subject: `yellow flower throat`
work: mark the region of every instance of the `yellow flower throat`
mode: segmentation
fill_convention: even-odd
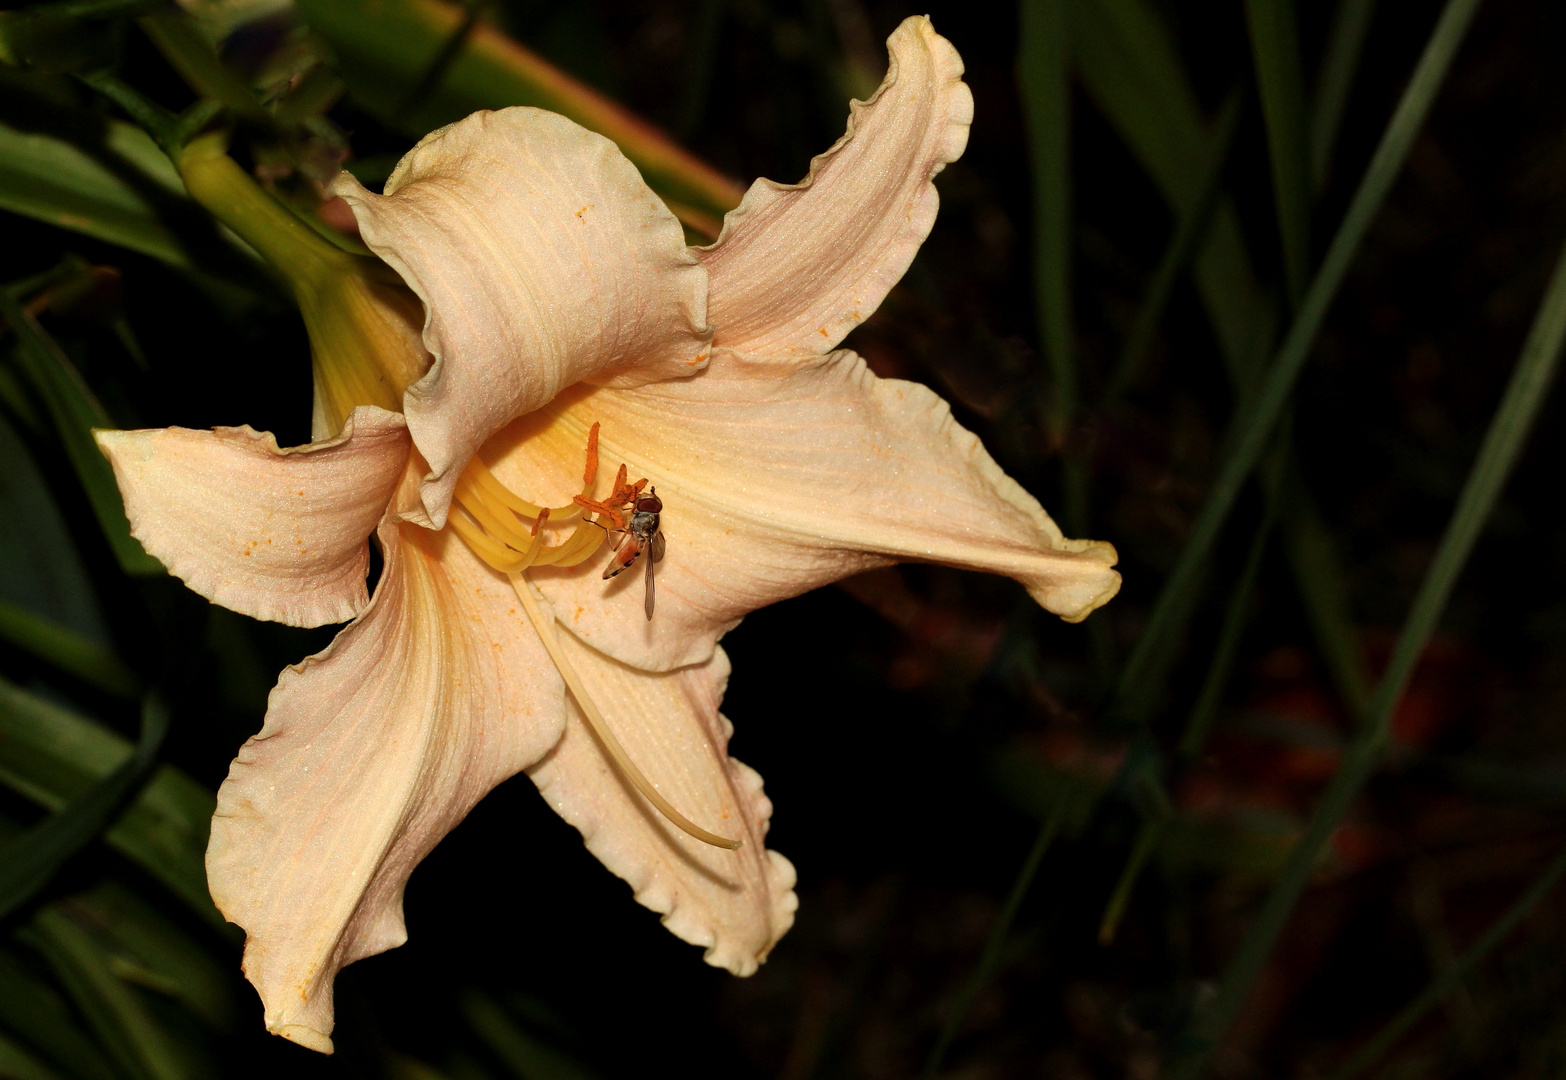
[[[541,507],[523,499],[504,486],[475,454],[458,481],[448,523],[480,560],[508,577],[523,608],[594,734],[625,778],[672,823],[696,839],[720,848],[738,849],[743,841],[729,839],[700,828],[679,812],[657,790],[625,752],[566,655],[555,632],[554,617],[543,612],[525,572],[533,566],[573,567],[594,556],[608,535],[605,519],[620,528],[625,526],[615,508],[627,498],[634,502],[646,480],[627,486],[625,466],[621,465],[612,496],[602,503],[590,498],[597,472],[599,424],[594,423],[589,434],[582,494],[565,507]],[[545,524],[561,524],[580,514],[574,530],[559,544],[545,545]]]

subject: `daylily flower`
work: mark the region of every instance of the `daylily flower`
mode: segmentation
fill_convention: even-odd
[[[711,248],[687,248],[680,225],[611,143],[554,114],[523,108],[477,114],[423,139],[376,196],[343,174],[335,188],[353,207],[366,242],[424,301],[430,370],[405,390],[403,412],[318,397],[319,441],[287,451],[251,428],[102,432],[136,536],[195,591],[247,615],[307,626],[353,619],[327,650],[282,673],[261,732],[243,747],[220,793],[207,863],[217,905],[248,932],[244,969],[264,998],[267,1028],[317,1050],[331,1049],[333,976],[344,965],[403,943],[402,894],[412,868],[492,787],[521,770],[669,929],[736,974],[750,974],[792,923],[794,868],[763,844],[772,808],[754,771],[726,756],[730,723],[718,712],[730,666],[717,640],[752,610],[868,568],[910,559],[1009,574],[1048,610],[1078,621],[1119,588],[1110,545],[1066,539],[1036,501],[1005,475],[930,389],[873,375],[856,355],[832,348],[874,309],[907,268],[937,214],[933,176],[964,149],[972,106],[957,52],[920,17],[893,33],[886,81],[800,185],[756,181]],[[603,581],[601,546],[630,477],[647,477],[661,498],[668,556],[658,566],[656,616],[645,617],[639,573]],[[373,598],[364,584],[372,530],[385,558]]]

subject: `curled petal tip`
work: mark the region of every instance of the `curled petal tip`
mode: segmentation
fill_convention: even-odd
[[[334,1053],[334,1045],[330,1036],[307,1026],[298,1024],[281,1024],[268,1028],[271,1032],[292,1042],[323,1054],[330,1055]]]

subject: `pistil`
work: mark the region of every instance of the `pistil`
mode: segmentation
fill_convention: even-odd
[[[672,824],[704,843],[732,851],[743,843],[704,830],[675,809],[631,760],[587,691],[586,685],[565,654],[554,629],[554,618],[542,611],[525,571],[535,566],[575,566],[595,555],[608,534],[604,519],[621,530],[627,525],[618,509],[628,497],[633,501],[647,481],[628,484],[625,465],[620,467],[610,499],[600,502],[590,498],[597,473],[599,424],[595,423],[589,433],[582,493],[564,507],[541,507],[508,490],[475,455],[466,467],[455,489],[455,505],[447,520],[454,531],[483,562],[508,577],[523,608],[590,727],[622,775]],[[576,528],[559,544],[545,545],[546,526],[578,518]]]
[[[642,795],[672,823],[694,838],[713,846],[736,851],[743,841],[722,837],[697,826],[672,806],[631,760],[587,692],[581,679],[565,655],[553,628],[553,618],[544,614],[523,574],[514,572],[509,577],[518,598],[591,728],[617,767]]]

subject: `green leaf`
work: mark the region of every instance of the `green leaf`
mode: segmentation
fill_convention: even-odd
[[[1070,434],[1077,421],[1079,395],[1072,294],[1073,231],[1071,226],[1070,97],[1067,58],[1066,0],[1022,0],[1018,76],[1028,128],[1033,194],[1034,309],[1044,353],[1053,379],[1043,421],[1051,443],[1061,452],[1064,477],[1064,525],[1074,536],[1088,531],[1087,467],[1080,449],[1071,444]]]
[[[43,908],[19,936],[43,956],[71,1000],[77,1005],[98,1039],[125,1071],[139,1080],[184,1080],[195,1075],[190,1069],[189,1054],[177,1045],[174,1035],[162,1028],[137,991],[116,975],[108,957],[89,932],[69,916],[59,904]]]
[[[936,1043],[925,1065],[923,1076],[928,1080],[938,1075],[945,1056],[979,994],[998,967],[1005,941],[1023,901],[1029,892],[1043,858],[1058,833],[1066,815],[1066,801],[1062,801],[1042,823],[989,933],[974,970],[965,984],[946,1019]]]
[[[75,1080],[116,1080],[114,1071],[77,1019],[60,993],[12,952],[0,950],[0,1022],[30,1048]]]
[[[1198,210],[1209,185],[1210,168],[1222,131],[1206,121],[1167,27],[1145,0],[1076,0],[1070,5],[1072,54],[1086,89],[1170,204],[1177,219]],[[1220,198],[1205,242],[1194,263],[1196,283],[1230,375],[1241,386],[1249,385],[1273,337],[1275,321],[1271,306],[1257,283],[1233,204]]]
[[[1064,0],[1022,0],[1018,76],[1027,123],[1034,199],[1033,230],[1035,312],[1045,353],[1053,376],[1053,406],[1047,419],[1052,440],[1062,443],[1076,416],[1077,381],[1073,342],[1071,263],[1072,247],[1070,171],[1070,103],[1066,61],[1066,12]]]
[[[1256,390],[1236,416],[1222,463],[1179,557],[1121,675],[1119,699],[1151,696],[1161,684],[1214,544],[1242,488],[1264,452],[1334,298],[1366,232],[1396,178],[1465,33],[1478,0],[1450,0],[1387,127],[1289,331]]]
[[[462,1011],[472,1028],[495,1055],[521,1080],[591,1080],[596,1075],[573,1058],[519,1026],[497,1002],[482,993],[470,991],[462,999]]]
[[[1538,876],[1503,915],[1499,918],[1450,966],[1332,1075],[1331,1080],[1348,1080],[1373,1064],[1435,1006],[1453,992],[1459,985],[1517,926],[1548,894],[1566,872],[1566,851],[1562,851]]]
[[[140,691],[140,679],[105,647],[50,620],[42,618],[22,607],[0,599],[0,637],[107,693],[122,697],[136,697]]]
[[[131,535],[111,466],[99,451],[91,431],[96,427],[111,427],[107,415],[70,360],[10,291],[0,289],[0,312],[18,337],[16,353],[27,375],[46,404],[61,442],[84,488],[101,527],[123,570],[130,575],[151,576],[163,574],[163,567]]]
[[[125,801],[145,780],[167,735],[169,718],[165,705],[153,694],[143,702],[140,738],[134,752],[118,767],[54,815],[0,848],[0,918],[8,916],[42,889],[65,861],[99,835],[120,810]]]
[[[1376,5],[1376,0],[1339,0],[1312,98],[1310,114],[1310,159],[1314,186],[1318,191],[1325,187],[1331,169],[1332,155]]]
[[[1297,306],[1307,286],[1310,270],[1310,212],[1313,188],[1309,162],[1304,83],[1293,0],[1247,0],[1245,5],[1260,98],[1267,130],[1277,222],[1283,251],[1284,275],[1291,307]]]
[[[1563,248],[1518,362],[1432,562],[1412,605],[1373,700],[1370,721],[1359,729],[1281,876],[1226,970],[1216,1001],[1195,1023],[1198,1044],[1209,1048],[1228,1028],[1244,1002],[1307,881],[1313,865],[1353,801],[1378,766],[1391,732],[1392,720],[1409,678],[1437,625],[1459,575],[1510,474],[1555,373],[1566,334],[1566,252]],[[1411,97],[1428,105],[1474,14],[1478,0],[1448,0],[1393,123],[1403,119],[1417,129],[1418,107],[1404,108]],[[1181,1075],[1194,1075],[1205,1067],[1207,1050],[1188,1062]],[[1385,163],[1379,149],[1370,171]]]
[[[738,203],[743,191],[737,184],[682,149],[648,123],[510,39],[482,20],[463,39],[439,84],[414,109],[403,106],[460,27],[466,14],[463,7],[434,0],[300,0],[298,6],[312,30],[330,43],[351,93],[365,108],[393,128],[417,137],[478,110],[527,104],[557,112],[613,140],[682,219],[714,234],[722,215]]]
[[[16,1042],[0,1033],[0,1075],[11,1080],[63,1080],[59,1073],[54,1071]]]
[[[1241,93],[1236,89],[1228,96],[1214,124],[1215,134],[1202,180],[1201,194],[1194,204],[1179,213],[1176,225],[1125,340],[1116,368],[1105,390],[1103,408],[1111,408],[1130,386],[1153,340],[1178,280],[1188,269],[1196,253],[1205,243],[1222,190],[1222,183],[1241,112]]]
[[[137,21],[143,31],[170,63],[199,95],[222,103],[238,118],[270,128],[275,127],[272,115],[263,108],[250,88],[224,65],[213,46],[204,35],[195,19],[182,10],[170,9],[145,16]]]
[[[0,411],[0,598],[41,618],[100,648],[107,648],[108,636],[93,590],[65,522],[32,457],[15,432],[8,418]]]
[[[120,766],[133,753],[128,741],[100,725],[0,679],[0,782],[49,810],[59,810]],[[213,795],[174,767],[163,764],[104,836],[105,843],[145,869],[216,927],[226,923],[212,904],[205,882],[204,855],[215,801]]]
[[[181,245],[143,196],[97,159],[70,143],[42,134],[27,134],[0,123],[0,208],[110,242],[158,259],[173,266],[187,268],[190,263]],[[114,121],[107,126],[106,149],[170,192],[182,194],[184,189],[170,162],[145,133],[130,124]]]
[[[109,880],[64,901],[75,918],[97,930],[111,950],[111,965],[121,978],[174,998],[215,1032],[231,1031],[238,1011],[233,989],[236,975],[231,959],[220,963],[210,951],[146,901],[117,881]]]

